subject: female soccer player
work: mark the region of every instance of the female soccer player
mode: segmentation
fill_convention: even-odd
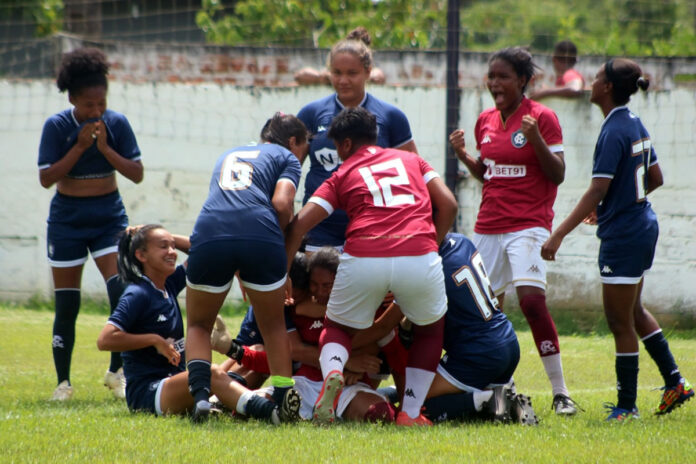
[[[298,116],[313,135],[309,150],[310,167],[305,180],[303,203],[306,203],[322,182],[330,177],[342,161],[337,154],[336,147],[326,133],[333,119],[343,108],[360,107],[365,108],[377,116],[378,134],[376,145],[387,148],[398,148],[412,152],[417,152],[408,120],[403,112],[394,106],[378,99],[366,92],[365,86],[369,79],[373,64],[369,33],[363,27],[358,27],[349,34],[346,39],[339,42],[332,48],[328,58],[328,65],[331,83],[337,93],[308,104],[299,111]],[[306,251],[312,252],[325,245],[333,246],[341,249],[345,241],[345,230],[348,223],[348,219],[344,210],[336,210],[307,235]]]
[[[286,252],[288,257],[294,256],[305,233],[338,208],[345,208],[350,219],[346,235],[346,244],[329,300],[325,324],[320,341],[321,352],[320,361],[324,382],[321,393],[314,407],[314,420],[325,424],[335,420],[336,401],[345,382],[343,372],[351,350],[351,334],[372,325],[375,313],[388,290],[392,291],[403,312],[414,325],[414,341],[409,354],[402,410],[396,420],[397,425],[431,425],[419,411],[433,378],[441,352],[446,301],[441,261],[437,253],[437,246],[451,226],[457,211],[457,204],[453,195],[429,165],[415,153],[375,146],[377,135],[376,117],[363,107],[345,108],[332,121],[328,135],[335,142],[338,154],[345,163],[317,191],[293,220],[287,231]]]
[[[639,417],[636,405],[639,349],[637,335],[642,339],[645,348],[656,363],[665,382],[664,393],[656,411],[658,415],[667,414],[695,395],[693,388],[681,375],[660,327],[652,315],[642,306],[641,295],[645,272],[652,266],[658,235],[658,223],[647,197],[648,193],[662,185],[663,178],[649,134],[638,117],[630,112],[626,105],[638,89],[646,91],[650,83],[641,76],[641,68],[631,60],[619,58],[607,61],[599,70],[592,84],[591,101],[601,109],[605,117],[595,149],[591,184],[574,209],[543,245],[540,255],[547,260],[554,260],[563,238],[585,219],[598,225],[597,234],[601,241],[598,262],[602,284],[604,308],[609,327],[615,338],[618,404],[605,404],[610,411],[607,421],[624,421]]]
[[[239,278],[250,301],[267,351],[275,402],[280,405],[286,395],[299,398],[292,388],[292,369],[289,344],[283,315],[287,272],[283,232],[293,215],[293,201],[301,170],[298,158],[305,156],[308,145],[306,127],[297,117],[278,113],[269,120],[261,131],[261,145],[233,148],[219,157],[214,168],[208,196],[196,221],[192,235],[187,274],[187,342],[189,381],[191,391],[196,401],[194,420],[204,420],[209,410],[211,345],[210,336],[218,312],[230,288],[235,272],[239,271]]]
[[[497,51],[490,57],[487,85],[496,106],[481,113],[475,127],[475,135],[480,157],[475,158],[466,152],[463,129],[454,131],[449,138],[458,157],[467,167],[474,177],[483,183],[482,199],[472,239],[488,268],[492,289],[503,308],[505,290],[511,285],[515,287],[521,308],[529,324],[548,377],[552,385],[553,398],[552,407],[558,415],[574,415],[578,410],[570,397],[564,380],[557,330],[545,303],[546,266],[539,254],[541,246],[548,237],[552,226],[553,209],[557,188],[564,180],[565,168],[560,124],[552,110],[525,97],[524,92],[536,69],[529,52],[519,47]]]
[[[194,402],[188,388],[188,374],[185,370],[184,337],[183,321],[177,298],[178,293],[185,287],[185,265],[176,266],[177,250],[189,251],[189,238],[172,235],[160,225],[151,224],[127,230],[119,242],[119,272],[123,280],[130,283],[115,310],[102,330],[97,342],[99,349],[122,352],[126,378],[126,401],[131,411],[147,411],[159,415],[185,413],[193,410]],[[222,403],[241,414],[278,423],[297,417],[299,407],[278,407],[272,402],[256,395],[231,379],[221,368],[214,366],[211,370],[211,390]]]
[[[55,315],[52,341],[54,362],[59,382],[51,399],[62,401],[71,399],[73,392],[70,377],[71,357],[75,339],[75,325],[80,306],[80,290],[83,267],[90,252],[105,281],[111,309],[115,307],[124,288],[117,278],[117,236],[128,224],[126,212],[117,188],[115,170],[135,183],[141,182],[143,175],[140,153],[134,134],[125,116],[107,108],[107,75],[109,67],[104,54],[99,49],[83,48],[64,54],[56,82],[60,92],[67,91],[69,100],[73,107],[51,116],[44,124],[39,150],[38,164],[40,184],[46,189],[56,184],[56,193],[51,202],[47,232],[48,261],[51,267],[55,292]],[[125,396],[120,354],[116,352],[111,354],[111,363],[103,381],[119,399]]]

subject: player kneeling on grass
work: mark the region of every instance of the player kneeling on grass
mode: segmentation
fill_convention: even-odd
[[[189,391],[184,352],[185,341],[183,321],[176,295],[186,286],[185,265],[176,265],[177,255],[176,250],[189,251],[189,238],[171,234],[160,225],[147,225],[126,230],[119,243],[118,264],[120,277],[129,284],[122,296],[117,307],[100,333],[97,343],[99,350],[122,352],[126,382],[126,400],[130,411],[148,411],[159,415],[192,412],[195,402]],[[279,407],[269,400],[257,396],[232,379],[220,367],[212,366],[211,371],[211,390],[222,403],[242,414],[276,423],[297,419],[299,400],[294,404],[283,404]]]
[[[512,377],[520,358],[520,350],[516,334],[511,323],[501,310],[497,299],[493,293],[483,261],[474,244],[462,234],[450,233],[440,245],[439,254],[442,259],[448,305],[445,321],[443,348],[446,352],[441,360],[426,400],[424,414],[434,421],[481,418],[501,422],[517,422],[528,425],[536,425],[538,421],[531,406],[529,397],[515,393]]]
[[[396,418],[397,425],[431,425],[430,421],[419,413],[433,378],[441,353],[446,301],[441,261],[437,253],[438,245],[453,223],[457,208],[456,200],[439,176],[424,160],[414,153],[375,146],[377,135],[376,117],[363,108],[345,108],[332,122],[328,134],[335,144],[343,164],[316,191],[288,227],[286,238],[286,250],[289,262],[297,250],[305,233],[337,209],[346,210],[349,219],[345,246],[329,301],[324,327],[320,339],[320,364],[324,379],[322,391],[314,407],[314,419],[320,423],[334,422],[337,402],[345,382],[343,372],[351,351],[351,334],[372,325],[376,310],[390,289],[398,301],[404,314],[414,323],[414,342],[408,358],[402,410]]]

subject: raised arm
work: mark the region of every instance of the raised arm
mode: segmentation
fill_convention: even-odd
[[[521,129],[524,135],[534,148],[535,153],[540,164],[542,171],[548,179],[556,185],[560,185],[563,182],[565,173],[565,165],[563,152],[558,152],[552,153],[542,136],[539,128],[537,119],[530,115],[522,116]]]
[[[479,158],[475,158],[468,154],[465,145],[464,131],[462,129],[458,129],[449,134],[449,141],[458,159],[463,162],[474,178],[483,183],[483,177],[487,169],[483,162]]]

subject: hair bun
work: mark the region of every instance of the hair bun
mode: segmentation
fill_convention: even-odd
[[[362,41],[365,45],[370,46],[371,44],[371,37],[368,31],[364,27],[360,26],[349,32],[345,39],[349,40],[355,40]]]
[[[645,92],[648,88],[650,83],[648,79],[647,79],[642,76],[641,76],[637,79],[636,83],[637,87]]]

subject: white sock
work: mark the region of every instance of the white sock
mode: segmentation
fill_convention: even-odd
[[[331,371],[337,370],[343,372],[345,364],[348,360],[349,354],[346,348],[341,344],[333,342],[329,342],[322,347],[319,358],[322,374],[325,379]]]
[[[404,397],[402,406],[402,410],[411,418],[417,418],[420,414],[423,403],[434,378],[435,372],[413,367],[406,367],[405,372],[405,384]]]
[[[236,409],[237,412],[243,415],[246,415],[246,406],[249,400],[254,394],[252,391],[246,391],[241,395],[237,402]]]
[[[553,395],[561,394],[566,396],[570,396],[566,386],[563,373],[561,358],[561,354],[555,354],[553,355],[541,357],[546,373],[551,383]]]
[[[493,395],[493,390],[485,390],[473,392],[473,400],[474,406],[476,411],[481,411],[484,403],[489,400]]]

